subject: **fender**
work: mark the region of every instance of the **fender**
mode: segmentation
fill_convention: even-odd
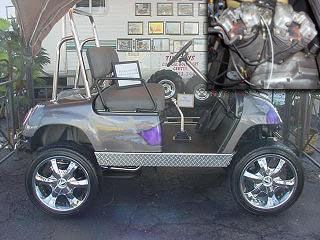
[[[159,126],[160,122],[159,116],[153,113],[151,114],[145,113],[141,114],[123,113],[96,113],[93,109],[91,100],[78,101],[67,101],[56,103],[47,103],[38,105],[30,111],[24,124],[22,135],[27,138],[32,138],[40,128],[52,125],[65,125],[81,129],[91,143],[95,151],[107,151],[111,149],[118,152],[132,152],[136,151],[145,152],[161,152],[161,145],[149,145],[139,133],[144,132]]]
[[[240,120],[238,124],[225,147],[222,153],[230,153],[234,152],[235,148],[237,145],[239,140],[244,133],[250,128],[254,126],[261,125],[272,126],[281,125],[282,121],[277,110],[267,98],[260,94],[252,93],[248,93],[243,96],[243,112]]]

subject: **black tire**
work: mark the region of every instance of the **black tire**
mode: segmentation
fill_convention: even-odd
[[[166,81],[174,86],[175,90],[173,94],[167,94],[170,92],[166,90],[169,88],[165,88],[165,96],[167,101],[173,97],[176,98],[178,93],[183,93],[184,91],[184,84],[182,79],[180,75],[177,73],[171,70],[160,70],[152,75],[149,80],[148,82],[153,83],[158,83],[164,86],[165,86]]]
[[[206,93],[200,95],[198,94],[199,90],[203,93],[207,88],[206,83],[202,79],[197,76],[193,76],[193,77],[189,79],[186,85],[186,93],[192,94],[194,95],[195,105],[198,106],[205,106],[209,105],[213,103],[215,98],[214,97],[210,91],[206,91]]]
[[[303,189],[304,183],[304,176],[302,164],[294,152],[290,149],[282,144],[274,143],[267,146],[259,147],[255,148],[251,148],[251,151],[244,152],[240,152],[235,155],[230,171],[230,184],[232,194],[236,202],[242,207],[246,210],[254,214],[259,215],[277,214],[285,210],[294,204],[300,196]],[[246,199],[241,189],[241,175],[244,170],[251,162],[260,157],[266,156],[271,155],[280,157],[289,161],[296,172],[297,181],[294,189],[291,194],[289,198],[281,204],[275,207],[267,209],[263,209],[254,205],[249,203]],[[272,179],[272,187],[273,189],[274,179]]]
[[[95,159],[93,159],[94,155],[85,147],[74,143],[66,142],[54,144],[47,146],[37,153],[35,158],[27,170],[25,180],[25,184],[27,193],[31,201],[40,209],[46,213],[55,217],[66,217],[78,214],[88,207],[94,199],[98,192],[99,188],[99,171],[96,166]],[[58,157],[66,158],[80,166],[78,171],[84,170],[88,179],[88,193],[82,203],[76,208],[64,211],[54,210],[56,209],[51,208],[41,201],[37,195],[34,185],[35,174],[41,169],[41,164],[46,164],[47,159],[58,159]],[[74,173],[71,174],[75,178]],[[52,172],[50,176],[53,176]],[[51,194],[54,192],[51,190]],[[55,200],[55,206],[57,203]],[[75,190],[70,190],[73,192]]]

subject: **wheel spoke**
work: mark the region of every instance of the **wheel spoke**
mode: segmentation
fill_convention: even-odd
[[[52,174],[50,177],[45,177],[41,175],[38,172],[35,177],[35,180],[40,183],[46,185],[47,185],[51,186],[58,181],[57,180]]]
[[[280,159],[278,164],[274,170],[273,171],[271,175],[274,176],[281,172],[283,165],[284,167],[285,161],[281,159]]]
[[[259,172],[254,174],[255,173],[251,173],[247,171],[244,171],[246,172],[242,175],[245,177],[250,179],[254,181],[258,181],[256,180],[262,181],[263,177]]]
[[[68,201],[70,205],[71,208],[76,207],[80,205],[82,201],[78,199],[72,194],[69,194],[66,196]]]
[[[78,167],[75,163],[71,161],[69,164],[69,165],[65,172],[64,177],[72,177],[74,172]]]
[[[45,198],[43,200],[46,204],[52,207],[56,207],[56,201],[58,196],[53,196],[52,193]]]
[[[51,169],[52,167],[53,174],[56,178],[60,178],[61,176],[62,175],[60,170],[57,164],[57,163],[56,159],[53,159],[49,162],[51,162]]]
[[[270,208],[271,207],[277,206],[280,203],[275,194],[273,187],[268,187],[267,189],[268,199],[266,205],[266,207]]]
[[[266,207],[270,208],[276,206],[280,203],[279,201],[273,193],[272,197],[268,196],[268,201],[267,199]]]
[[[74,179],[76,178],[72,178],[67,182],[74,188],[86,188],[88,185],[88,180],[86,179],[80,180]]]
[[[265,157],[264,158],[260,158],[258,161],[258,163],[260,167],[263,171],[263,173],[267,173],[268,169],[267,161]]]
[[[295,182],[295,178],[294,178],[287,180],[283,180],[279,177],[273,179],[275,185],[281,187],[287,187],[294,186]]]
[[[256,201],[257,201],[257,197],[262,191],[263,184],[261,183],[259,184],[257,184],[254,189],[248,192],[247,192],[243,194],[247,195],[247,197],[255,200]]]

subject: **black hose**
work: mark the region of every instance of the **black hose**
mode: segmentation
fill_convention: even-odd
[[[243,81],[241,80],[240,80],[237,82],[230,84],[220,83],[215,80],[217,80],[222,77],[226,75],[228,71],[226,71],[228,70],[224,71],[218,75],[213,79],[211,81],[209,78],[209,82],[212,83],[217,86],[224,87],[232,87],[237,85],[241,83]]]
[[[315,56],[315,60],[318,72],[318,76],[320,80],[320,68],[318,58],[319,57]]]

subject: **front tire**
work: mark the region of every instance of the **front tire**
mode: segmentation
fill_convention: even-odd
[[[42,150],[31,164],[27,170],[25,183],[27,192],[29,197],[34,204],[46,213],[55,216],[67,216],[74,215],[84,210],[94,198],[98,191],[99,182],[97,172],[91,160],[92,156],[88,150],[80,145],[63,143],[65,144],[55,144],[47,147]]]
[[[234,198],[238,204],[248,211],[254,214],[276,214],[281,212],[288,208],[297,201],[303,189],[304,181],[304,175],[302,166],[296,155],[288,148],[281,144],[271,144],[273,145],[257,148],[252,150],[246,154],[239,153],[233,161],[236,161],[232,168],[230,181],[231,185],[231,190]]]

